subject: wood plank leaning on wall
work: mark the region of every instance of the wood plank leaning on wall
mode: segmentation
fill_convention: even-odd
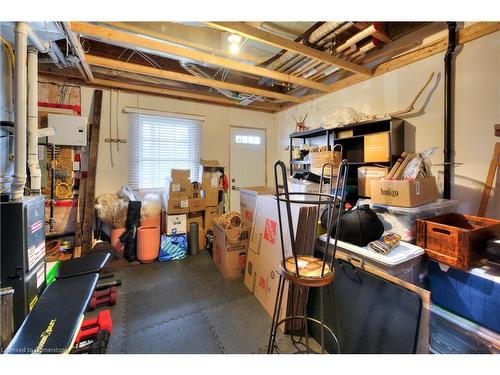
[[[92,247],[92,238],[94,218],[95,192],[96,169],[97,165],[100,125],[103,90],[94,90],[91,113],[91,118],[89,122],[88,151],[88,170],[86,179],[82,179],[81,190],[80,188],[78,203],[78,210],[79,214],[77,220],[75,231],[75,257],[80,255],[87,255]]]

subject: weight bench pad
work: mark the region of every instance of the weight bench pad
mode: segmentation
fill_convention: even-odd
[[[110,253],[104,252],[102,253],[95,253],[90,255],[61,262],[56,275],[56,279],[62,279],[71,277],[100,272],[110,257]]]
[[[82,320],[98,280],[98,274],[94,273],[80,276],[56,280],[46,289],[35,306],[26,319],[5,351],[8,354],[27,354],[36,353],[57,354],[69,352],[76,336],[79,331]]]

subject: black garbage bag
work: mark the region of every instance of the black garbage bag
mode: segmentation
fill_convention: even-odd
[[[384,231],[383,224],[374,211],[369,208],[369,205],[360,205],[344,211],[341,217],[341,223],[339,236],[339,240],[363,247],[372,241],[377,240],[381,237]],[[325,209],[321,216],[321,224],[326,230],[327,226],[327,210]],[[336,222],[334,217],[334,222],[332,226],[332,237],[335,237],[336,227]]]
[[[120,236],[120,240],[124,245],[124,258],[130,262],[136,261],[136,249],[137,229],[140,225],[140,221],[141,201],[130,201],[128,206],[126,222],[125,227],[125,232]]]

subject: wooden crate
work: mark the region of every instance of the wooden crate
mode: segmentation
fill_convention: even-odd
[[[486,240],[500,237],[500,220],[453,213],[426,219],[418,219],[416,223],[417,235],[417,245],[424,248],[429,257],[440,262],[462,270],[466,271],[472,267],[483,257],[486,247]]]

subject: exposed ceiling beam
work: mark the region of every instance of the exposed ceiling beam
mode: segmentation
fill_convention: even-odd
[[[257,102],[252,103],[246,106],[241,105],[235,100],[218,96],[207,94],[191,92],[145,85],[138,83],[125,82],[96,78],[91,82],[83,82],[79,76],[64,73],[40,71],[39,76],[51,79],[58,79],[62,80],[66,83],[72,83],[84,86],[123,90],[127,92],[150,94],[165,97],[173,98],[179,100],[188,101],[203,102],[209,104],[235,107],[240,109],[249,110],[269,112],[275,112],[281,109],[280,105],[272,104],[261,104]]]
[[[142,48],[154,52],[165,53],[194,60],[201,62],[263,77],[265,77],[318,90],[324,92],[331,92],[330,86],[310,80],[260,67],[239,62],[225,58],[186,48],[177,46],[149,38],[117,30],[82,22],[71,22],[71,29],[75,32],[91,38],[97,38],[101,41],[111,44],[124,45]]]
[[[227,50],[216,48],[209,46],[205,43],[199,43],[183,38],[176,37],[169,34],[164,33],[144,28],[144,27],[137,26],[133,23],[117,22],[101,22],[98,24],[108,25],[123,30],[133,32],[137,34],[145,35],[160,40],[167,42],[189,47],[210,53],[211,54],[223,55],[228,57],[232,57],[231,53]],[[252,54],[245,51],[240,51],[238,55],[239,60],[244,60],[258,64],[262,62],[262,58],[258,58]]]
[[[297,103],[302,103],[304,99],[297,97],[268,90],[222,81],[166,70],[149,67],[142,65],[129,63],[91,55],[86,55],[86,61],[91,65],[99,66],[107,68],[120,70],[154,77],[164,78],[176,81],[192,83],[198,85],[229,90],[237,92],[277,99]]]
[[[241,22],[206,22],[209,26],[229,32],[239,34],[250,39],[263,43],[275,46],[276,47],[297,53],[304,56],[360,74],[371,76],[372,74],[371,70],[354,63],[345,60],[316,49],[306,46],[302,44],[253,27]]]
[[[198,101],[202,101],[210,103],[217,104],[236,106],[239,108],[248,109],[256,109],[270,111],[276,111],[281,109],[279,105],[271,104],[267,105],[255,103],[245,106],[240,105],[237,100],[232,100],[228,98],[220,97],[212,95],[164,88],[116,81],[101,79],[95,79],[93,84],[101,86],[121,89],[129,91],[151,93],[165,96],[190,99]]]
[[[446,36],[435,41],[419,47],[414,50],[380,64],[374,70],[374,77],[379,76],[426,58],[445,51],[448,45],[447,43],[448,37]],[[477,22],[459,31],[457,37],[457,45],[461,45],[495,32],[500,31],[500,22]],[[355,74],[348,77],[332,83],[331,86],[337,91],[365,81],[370,78],[360,74]],[[319,98],[325,94],[313,94],[302,97],[307,101]],[[283,109],[291,108],[289,106]]]

